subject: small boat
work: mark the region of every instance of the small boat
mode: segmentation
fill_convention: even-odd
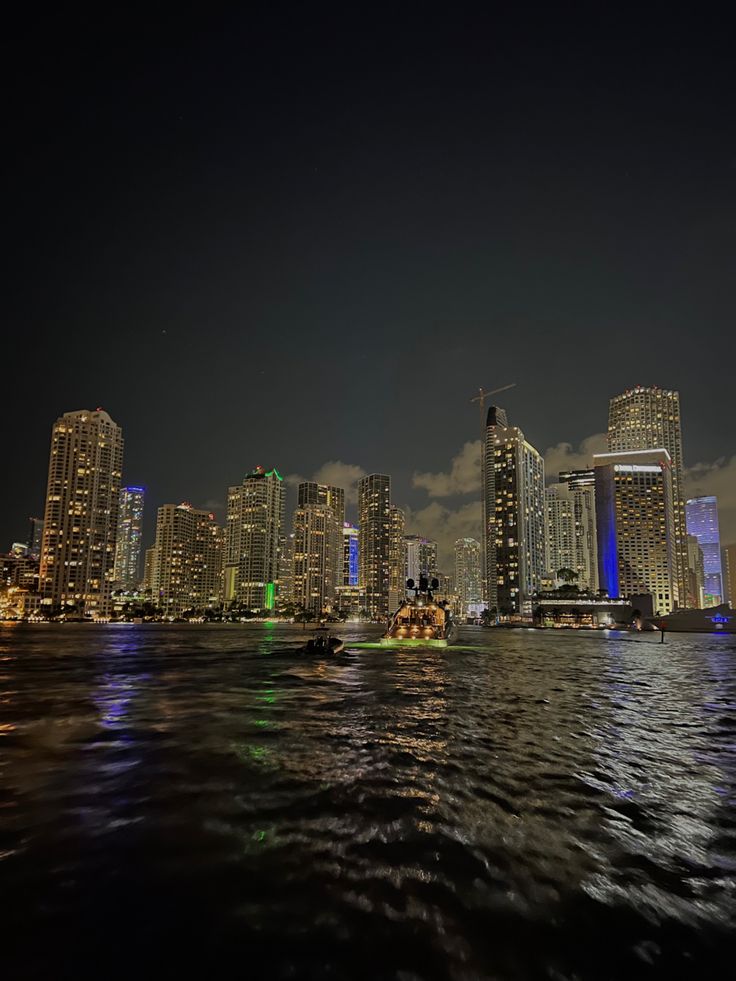
[[[437,579],[433,579],[430,585],[428,578],[421,576],[417,587],[413,579],[408,579],[406,585],[408,591],[414,591],[414,597],[407,597],[390,619],[386,633],[380,640],[381,646],[418,646],[447,647],[454,639],[457,633],[457,627],[452,619],[450,609],[446,601],[435,602],[432,591],[437,589],[439,584]]]
[[[344,648],[344,643],[342,639],[338,637],[329,635],[327,628],[318,628],[315,632],[315,636],[310,638],[301,650],[301,653],[313,655],[316,654],[336,654],[341,652]]]

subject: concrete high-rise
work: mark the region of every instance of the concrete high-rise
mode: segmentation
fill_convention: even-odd
[[[274,609],[278,592],[280,545],[283,532],[285,503],[283,479],[275,468],[268,471],[259,466],[245,476],[241,485],[230,487],[228,493],[227,521],[225,541],[224,588],[225,602],[256,611]]]
[[[365,598],[366,610],[371,617],[383,619],[388,616],[389,608],[390,565],[389,558],[391,543],[391,481],[389,475],[371,474],[360,479],[358,486],[359,543],[359,587]]]
[[[406,596],[404,549],[405,516],[404,511],[395,505],[391,505],[389,523],[389,612],[395,611]]]
[[[359,579],[359,529],[347,522],[343,522],[342,532],[343,548],[343,566],[341,586],[357,587]]]
[[[608,448],[610,452],[667,449],[671,462],[672,506],[673,515],[674,593],[675,605],[685,605],[687,596],[688,564],[683,486],[683,460],[679,392],[654,387],[637,387],[609,400]]]
[[[545,494],[546,518],[546,569],[553,579],[560,569],[570,569],[578,575],[575,584],[581,589],[594,592],[598,589],[596,524],[595,517],[595,491],[593,485],[575,479],[547,487]]]
[[[479,542],[472,538],[466,538],[456,540],[454,546],[455,568],[455,575],[454,586],[462,614],[466,613],[469,605],[482,603],[481,570],[481,547]]]
[[[736,544],[731,544],[724,547],[722,551],[722,566],[724,578],[724,589],[726,601],[729,602],[732,608],[736,608]]]
[[[177,505],[169,504],[161,506],[157,513],[156,539],[152,554],[150,571],[152,598],[166,616],[176,616],[189,609],[200,611],[217,606],[222,602],[222,577],[223,531],[215,522],[214,513],[193,507],[187,502]]]
[[[492,405],[487,411],[485,433],[482,449],[482,479],[483,483],[482,504],[482,545],[481,564],[483,598],[489,607],[497,607],[497,585],[494,578],[497,561],[496,554],[496,502],[495,479],[495,436],[497,428],[504,428],[508,426],[507,414],[504,409]]]
[[[296,508],[293,519],[294,543],[292,598],[294,603],[310,613],[317,616],[331,612],[336,606],[337,587],[341,579],[343,558],[341,530],[332,507],[325,504],[310,503]]]
[[[488,607],[503,615],[531,615],[533,594],[541,588],[545,570],[545,532],[544,461],[539,452],[526,440],[522,431],[517,427],[498,424],[498,417],[493,429],[494,458],[492,488],[486,467],[486,487],[494,496],[494,519],[488,530],[494,534],[494,545],[487,550]],[[490,515],[491,502],[488,498],[487,508]]]
[[[104,410],[67,412],[53,425],[41,553],[39,587],[47,606],[75,606],[77,611],[94,616],[107,616],[111,609],[111,596],[123,454],[123,432]]]
[[[314,482],[301,482],[297,489],[297,507],[303,507],[313,504],[325,505],[331,508],[340,528],[345,523],[345,492],[343,488]]]
[[[704,601],[707,606],[717,606],[724,601],[724,590],[718,515],[717,500],[716,496],[702,496],[686,501],[686,521],[688,534],[695,536],[703,553],[704,571]]]
[[[137,587],[140,582],[140,571],[139,567],[142,536],[142,525],[145,491],[143,487],[126,486],[121,489],[120,495],[113,580],[116,588],[128,591]]]
[[[676,576],[674,520],[671,459],[666,449],[661,449],[599,454],[594,456],[599,578],[601,587],[613,599],[648,593],[652,595],[655,612],[666,614],[675,609],[678,593]]]

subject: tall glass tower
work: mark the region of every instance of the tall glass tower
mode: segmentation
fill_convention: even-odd
[[[362,478],[358,485],[359,545],[359,585],[365,597],[366,608],[370,616],[376,618],[385,618],[389,612],[390,568],[392,528],[391,513],[391,477],[383,474],[371,474]]]
[[[134,589],[140,582],[139,568],[142,534],[142,525],[145,491],[143,487],[128,486],[121,488],[113,579],[116,587],[126,590]]]
[[[724,601],[724,589],[717,505],[717,498],[713,496],[705,496],[687,500],[686,507],[687,532],[696,538],[703,554],[704,574],[704,589],[706,605],[716,606]]]

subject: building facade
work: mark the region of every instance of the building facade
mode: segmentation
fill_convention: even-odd
[[[389,612],[395,611],[403,600],[406,594],[404,551],[405,516],[404,511],[395,505],[390,506],[389,557]]]
[[[342,539],[339,526],[332,507],[324,504],[306,504],[295,509],[293,522],[294,536],[294,551],[292,589],[293,603],[315,616],[331,613],[336,607],[337,588],[342,574]]]
[[[278,593],[280,548],[284,524],[285,494],[282,476],[275,468],[267,471],[262,467],[258,467],[244,477],[242,485],[230,487],[228,491],[227,523],[225,537],[224,594],[226,604],[243,607],[253,611],[269,611],[275,608]]]
[[[687,539],[688,547],[688,606],[693,609],[701,609],[706,606],[705,595],[705,577],[703,553],[695,536],[688,533]]]
[[[408,535],[403,538],[404,554],[404,580],[411,578],[418,585],[421,576],[426,576],[430,581],[437,576],[438,567],[437,552],[437,542],[417,535]]]
[[[455,577],[454,586],[460,608],[460,612],[465,615],[470,604],[476,605],[482,602],[481,551],[480,543],[472,538],[462,538],[455,541],[454,547],[455,567]]]
[[[489,552],[488,583],[489,608],[495,608],[500,615],[532,615],[532,596],[541,589],[545,570],[545,483],[543,458],[535,448],[525,440],[523,432],[517,427],[496,425],[494,435],[494,474],[495,514],[493,526],[495,545]]]
[[[343,488],[314,482],[301,482],[297,489],[297,507],[303,507],[314,504],[326,506],[331,508],[340,528],[345,522],[345,492]]]
[[[152,598],[165,616],[177,616],[187,610],[203,611],[219,606],[222,600],[223,530],[216,524],[213,512],[193,508],[191,504],[185,502],[178,505],[169,504],[161,506],[157,513],[156,539],[151,558],[151,582]]]
[[[649,593],[653,596],[654,612],[669,613],[677,606],[678,585],[676,573],[674,515],[671,460],[666,448],[595,455],[594,460],[600,586],[614,599]]]
[[[498,604],[497,584],[495,580],[495,571],[497,563],[496,550],[496,535],[495,440],[497,428],[504,428],[508,426],[507,414],[504,409],[492,405],[487,411],[485,433],[482,450],[482,542],[481,565],[483,599],[489,607],[497,608]]]
[[[343,522],[342,531],[343,553],[342,586],[357,587],[359,580],[359,529],[348,522]]]
[[[28,555],[36,560],[40,560],[44,524],[43,520],[35,517],[30,517],[29,522]]]
[[[679,392],[653,387],[637,387],[611,399],[609,408],[608,445],[609,452],[666,449],[669,454],[672,490],[674,570],[675,586],[674,600],[676,605],[684,605],[687,601],[688,566],[685,510],[683,490],[683,460]]]
[[[142,538],[142,526],[145,491],[143,487],[128,486],[121,489],[120,496],[113,578],[115,587],[127,591],[135,589],[140,584],[140,558]]]
[[[546,518],[546,569],[551,578],[556,578],[556,573],[562,569],[571,569],[576,575],[575,583],[581,590],[594,592],[598,590],[596,522],[595,517],[595,490],[593,485],[562,482],[546,488],[545,496]]]
[[[42,541],[39,585],[45,605],[53,607],[74,607],[77,612],[95,617],[109,616],[110,610],[123,456],[123,432],[104,410],[67,412],[53,425]]]
[[[360,479],[358,486],[359,541],[359,586],[361,595],[365,596],[365,609],[370,617],[382,619],[387,617],[389,612],[390,559],[389,555],[391,544],[391,483],[389,475],[371,474]]]
[[[717,501],[716,496],[702,496],[686,501],[686,521],[688,534],[695,536],[703,554],[704,574],[704,601],[707,606],[719,606],[724,600],[724,588]]]

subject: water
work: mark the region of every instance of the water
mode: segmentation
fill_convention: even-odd
[[[246,626],[80,626],[0,626],[0,952],[3,979],[63,979],[127,977],[557,979],[720,976],[736,953],[736,637],[708,636],[606,636],[551,632],[466,630],[462,650],[350,651],[336,658],[305,660],[292,651],[304,636],[299,629],[263,624]],[[375,640],[375,629],[347,629],[352,640]]]

